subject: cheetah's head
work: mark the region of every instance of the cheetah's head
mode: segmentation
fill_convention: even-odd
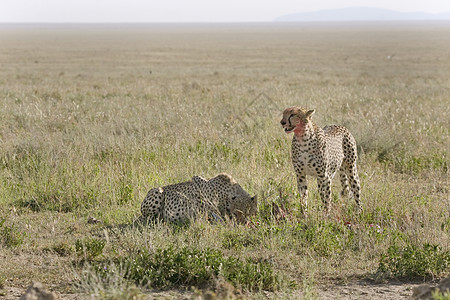
[[[284,110],[282,119],[280,122],[286,133],[299,132],[303,131],[306,124],[311,121],[311,118],[315,111],[316,110],[307,110],[306,108],[298,107],[291,107]]]
[[[243,224],[247,221],[249,217],[256,215],[257,211],[257,197],[256,195],[252,197],[247,193],[237,184],[236,190],[241,190],[245,193],[239,192],[231,196],[230,206],[230,210],[236,218],[237,222]]]
[[[257,211],[257,196],[250,196],[230,175],[226,174],[220,174],[212,180],[217,180],[221,182],[225,188],[226,192],[228,196],[228,208],[232,214],[236,217],[236,220],[240,223],[245,223],[248,217],[256,215]]]

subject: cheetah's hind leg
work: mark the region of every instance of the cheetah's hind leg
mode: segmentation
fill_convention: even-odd
[[[152,188],[147,194],[144,200],[141,205],[141,216],[138,220],[143,223],[155,221],[161,218],[162,214],[163,198],[163,192],[162,188]]]
[[[340,173],[340,179],[342,188],[341,195],[343,197],[348,197],[350,192],[350,189],[348,183],[348,177],[344,166],[341,166],[339,173]]]
[[[359,178],[357,171],[356,164],[350,169],[349,180],[350,186],[352,191],[352,195],[355,201],[356,201],[357,209],[357,213],[361,213],[363,209],[360,197],[361,192],[361,188]]]
[[[362,206],[360,198],[361,190],[361,189],[356,163],[354,163],[350,165],[346,163],[345,172],[346,176],[348,179],[348,187],[351,191],[351,195],[354,199],[356,203],[357,207],[357,213],[361,213],[362,211]]]

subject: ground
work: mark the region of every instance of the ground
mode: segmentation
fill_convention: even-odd
[[[319,299],[329,300],[340,299],[365,299],[369,300],[374,299],[384,299],[388,300],[401,299],[410,299],[413,292],[413,288],[421,284],[402,283],[391,284],[372,284],[365,282],[356,282],[351,282],[344,285],[336,284],[318,287],[314,294]],[[148,298],[153,299],[184,298],[195,297],[194,293],[178,292],[171,292],[149,292]],[[23,288],[9,287],[4,289],[7,295],[3,299],[18,299],[24,292]],[[59,294],[58,296],[64,299],[82,299],[86,296],[77,296],[73,294]],[[305,296],[301,292],[297,295],[300,297]],[[266,295],[270,298],[272,296]]]

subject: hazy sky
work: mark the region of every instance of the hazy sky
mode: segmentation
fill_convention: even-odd
[[[249,22],[270,21],[279,16],[292,13],[357,6],[384,8],[405,12],[422,11],[431,13],[450,12],[450,0],[259,0],[125,0],[0,0],[0,23],[5,22]]]

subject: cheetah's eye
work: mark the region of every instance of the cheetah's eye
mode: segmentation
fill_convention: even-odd
[[[294,115],[295,114],[291,114],[288,119],[289,124],[291,124],[291,119]]]

